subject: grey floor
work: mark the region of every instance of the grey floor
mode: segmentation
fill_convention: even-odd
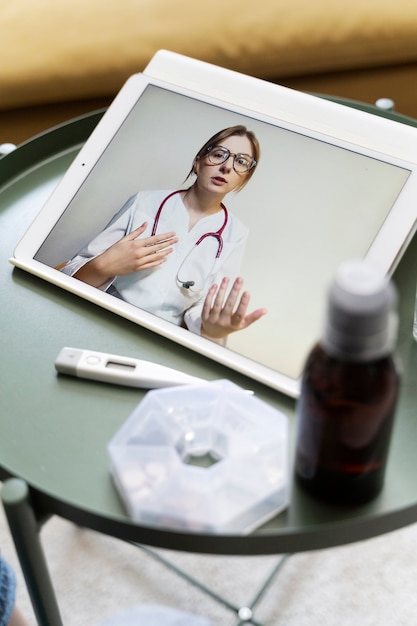
[[[288,559],[254,611],[254,620],[265,626],[411,626],[417,622],[417,524],[371,540],[337,548],[295,555]],[[151,556],[132,546],[78,527],[61,519],[53,518],[42,530],[42,539],[65,626],[98,626],[121,612],[138,607],[157,605],[205,617],[212,625],[233,626],[239,623],[234,612],[191,585]],[[246,606],[279,557],[262,557],[236,558],[195,555],[160,550],[162,555],[200,579],[236,607]],[[31,624],[36,624],[2,508],[0,514],[0,544],[3,554],[16,568],[18,579],[18,603]]]

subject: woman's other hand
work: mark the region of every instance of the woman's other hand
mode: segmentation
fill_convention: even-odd
[[[238,277],[234,282],[229,294],[226,296],[229,279],[224,277],[220,285],[213,284],[210,288],[205,299],[202,311],[201,335],[205,337],[220,343],[230,334],[237,331],[245,329],[267,313],[266,308],[261,308],[247,314],[250,298],[249,292],[244,291],[239,298],[239,295],[243,285],[243,279]]]

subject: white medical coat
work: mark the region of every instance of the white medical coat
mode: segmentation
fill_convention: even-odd
[[[188,329],[199,334],[201,326],[201,310],[209,287],[214,281],[218,284],[225,275],[232,281],[239,275],[248,230],[237,218],[229,213],[228,222],[223,232],[223,247],[220,257],[216,259],[218,244],[214,237],[207,237],[197,248],[195,244],[204,233],[218,231],[224,223],[224,211],[202,218],[189,231],[189,216],[180,194],[176,194],[165,203],[161,212],[157,230],[157,235],[173,231],[179,240],[173,247],[173,252],[167,256],[166,262],[157,267],[123,276],[117,276],[100,288],[107,291],[112,284],[123,300],[178,325],[184,322]],[[152,191],[140,191],[130,198],[99,235],[87,244],[61,271],[72,276],[88,261],[99,255],[120,239],[140,226],[146,221],[149,225],[141,237],[150,237],[156,214],[161,204],[171,191]],[[204,287],[200,293],[181,287],[180,282],[191,280],[196,276],[204,276]]]

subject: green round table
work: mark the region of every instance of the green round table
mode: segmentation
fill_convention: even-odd
[[[2,382],[0,455],[0,478],[4,479],[3,500],[31,593],[38,605],[38,612],[54,610],[44,604],[50,590],[39,589],[39,572],[31,561],[42,560],[42,553],[31,554],[39,525],[49,515],[59,515],[78,524],[122,539],[160,547],[204,553],[244,555],[290,553],[334,546],[375,536],[417,521],[417,456],[415,452],[417,437],[417,346],[413,340],[412,329],[417,273],[417,239],[410,244],[394,276],[400,295],[400,325],[398,351],[402,364],[402,386],[384,489],[376,499],[362,507],[327,506],[303,492],[294,483],[289,508],[249,535],[215,535],[139,525],[127,516],[111,479],[106,448],[108,442],[143,397],[142,391],[57,375],[54,366],[55,357],[63,346],[79,347],[155,361],[202,378],[227,378],[255,392],[259,397],[289,415],[291,425],[290,444],[293,451],[295,425],[293,400],[208,359],[144,329],[61,289],[13,267],[8,262],[15,245],[103,114],[100,110],[52,129],[22,145],[0,160],[0,287],[2,322],[0,377]],[[61,623],[55,617],[48,623]]]

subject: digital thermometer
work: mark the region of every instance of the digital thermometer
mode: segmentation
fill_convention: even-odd
[[[180,385],[208,383],[208,381],[195,377],[174,369],[151,362],[122,356],[73,348],[63,347],[55,361],[55,368],[60,373],[93,380],[132,387],[151,389]]]

